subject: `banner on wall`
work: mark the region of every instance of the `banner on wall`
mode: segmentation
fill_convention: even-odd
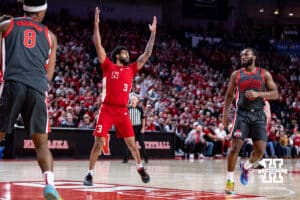
[[[300,55],[300,42],[283,41],[278,41],[270,40],[270,44],[278,51],[276,52],[290,54],[295,54]]]
[[[54,157],[73,158],[88,158],[94,141],[94,137],[92,135],[93,130],[78,129],[72,128],[52,128],[52,132],[49,133],[48,146],[52,153]],[[163,134],[159,132],[146,132],[144,138],[145,136],[145,146],[148,154],[150,158],[174,158],[174,134],[171,133],[167,134]],[[15,130],[13,142],[13,150],[10,152],[13,152],[13,157],[31,157],[35,156],[34,144],[29,136],[26,135],[23,127],[16,127]],[[123,158],[125,145],[122,139],[118,139],[114,131],[110,131],[108,136],[106,139],[106,143],[101,154],[101,157],[106,158]],[[137,143],[140,149],[138,142]]]

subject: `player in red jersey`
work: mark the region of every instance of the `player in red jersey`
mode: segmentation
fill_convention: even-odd
[[[105,142],[105,138],[108,134],[109,129],[114,125],[115,125],[117,136],[124,139],[136,162],[138,172],[141,176],[143,183],[149,183],[150,179],[142,164],[138,148],[135,143],[134,131],[129,117],[127,105],[128,104],[129,94],[131,90],[133,78],[148,60],[152,53],[156,32],[156,28],[157,20],[155,16],[153,17],[153,21],[151,25],[149,23],[149,29],[151,33],[150,38],[145,49],[145,52],[138,58],[136,62],[129,63],[129,51],[124,47],[117,46],[112,54],[113,63],[107,56],[106,52],[102,45],[99,28],[99,18],[100,10],[97,6],[95,10],[94,35],[95,45],[99,61],[101,65],[103,73],[103,77],[102,104],[100,108],[98,119],[94,133],[95,139],[90,155],[89,169],[84,181],[84,185],[89,186],[93,185],[92,177],[93,175],[93,170],[102,148]]]

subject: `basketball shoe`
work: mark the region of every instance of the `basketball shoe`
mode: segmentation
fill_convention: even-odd
[[[225,192],[228,194],[234,194],[234,182],[230,180],[227,180],[225,188]]]
[[[150,178],[149,174],[145,171],[144,167],[141,167],[137,170],[140,175],[143,182],[145,183],[149,183],[150,182]]]
[[[48,185],[45,186],[44,191],[44,200],[62,200],[62,199],[59,194],[53,186],[48,184]]]
[[[92,186],[93,184],[93,178],[91,174],[89,172],[85,177],[83,184],[85,186]]]
[[[248,182],[248,176],[249,170],[245,169],[244,167],[244,163],[242,162],[241,161],[240,166],[241,171],[240,180],[243,185],[246,185]]]

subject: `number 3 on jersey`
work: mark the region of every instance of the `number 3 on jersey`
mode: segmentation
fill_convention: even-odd
[[[102,133],[102,125],[98,125],[96,129],[97,134],[98,133]]]
[[[123,91],[126,92],[128,91],[128,84],[123,84]]]
[[[36,41],[36,32],[34,30],[26,29],[24,32],[24,39],[23,43],[25,47],[30,48],[31,48],[35,47]]]

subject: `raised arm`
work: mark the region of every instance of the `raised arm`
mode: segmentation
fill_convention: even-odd
[[[47,73],[47,77],[48,81],[51,81],[53,77],[54,72],[56,63],[56,59],[57,43],[57,39],[55,35],[50,31],[49,32],[49,33],[51,41],[51,52],[49,58]]]
[[[99,62],[101,65],[104,61],[106,57],[106,53],[105,50],[102,45],[99,27],[100,17],[99,18],[100,12],[100,10],[97,6],[95,10],[94,28],[94,40],[95,46],[97,53],[99,61]]]
[[[149,58],[151,56],[154,44],[156,32],[157,24],[157,19],[155,15],[153,18],[153,21],[151,25],[149,23],[149,29],[151,32],[149,40],[147,44],[144,52],[137,60],[137,65],[139,71],[142,68]]]
[[[229,123],[229,110],[234,97],[234,92],[235,94],[236,87],[237,71],[236,71],[232,73],[230,79],[227,90],[225,98],[224,106],[223,111],[223,115],[222,122],[225,128],[226,127],[227,127]]]

